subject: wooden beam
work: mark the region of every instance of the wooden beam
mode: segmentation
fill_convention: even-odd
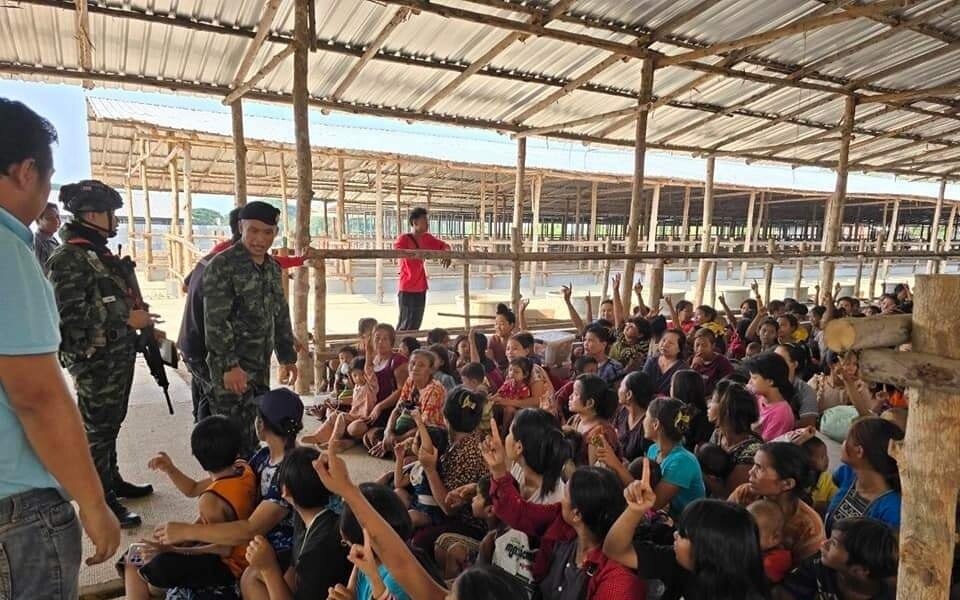
[[[930,229],[928,244],[928,248],[934,251],[939,250],[939,234],[940,224],[944,201],[947,181],[944,178],[940,183],[938,194]],[[933,260],[929,260],[927,264],[927,273],[932,274],[937,273],[938,261]]]
[[[859,18],[878,14],[891,9],[902,8],[915,4],[921,0],[881,0],[872,4],[851,6],[835,14],[805,18],[772,30],[721,43],[713,44],[708,47],[676,55],[665,57],[662,61],[663,66],[679,65],[710,56],[743,48],[762,44],[803,33],[807,33],[821,28]]]
[[[526,138],[519,138],[517,141],[517,159],[515,189],[513,212],[513,228],[521,229],[523,220],[525,179],[526,159]]]
[[[706,169],[701,230],[701,239],[700,246],[701,252],[707,252],[711,250],[711,232],[713,224],[714,200],[715,157],[709,156],[706,162]],[[694,306],[702,305],[710,266],[710,261],[701,260],[699,264],[697,284],[694,290]]]
[[[743,251],[747,253],[751,251],[754,233],[754,222],[755,208],[757,196],[757,192],[753,191],[750,195],[748,203]],[[748,266],[747,261],[741,262],[741,270],[739,282],[741,286],[745,285]],[[803,300],[801,297],[797,300]]]
[[[234,186],[235,206],[242,207],[247,204],[247,183],[246,178],[247,150],[244,132],[242,99],[231,103],[232,138],[234,150]]]
[[[331,95],[331,99],[340,99],[359,75],[362,70],[378,53],[394,30],[408,19],[411,13],[410,8],[402,7],[395,12],[390,20],[366,47],[362,56],[351,68]]]
[[[296,149],[297,180],[296,229],[294,241],[295,253],[299,256],[305,255],[310,243],[310,220],[313,171],[309,132],[309,90],[308,85],[309,51],[309,0],[294,0],[294,29],[296,48],[294,55],[293,86],[293,109]],[[307,303],[310,285],[310,274],[308,269],[297,269],[294,273],[294,334],[305,343],[298,355],[297,364],[300,375],[295,390],[300,394],[308,392],[308,370],[312,367],[306,345],[307,337]]]
[[[256,34],[248,46],[235,75],[233,79],[233,87],[240,86],[245,79],[260,49],[266,41],[282,0],[267,0],[257,26]]]
[[[960,84],[956,83],[951,83],[944,85],[928,88],[904,91],[894,93],[863,96],[861,102],[863,104],[878,103],[892,103],[917,100],[942,95],[952,95],[960,93]]]
[[[375,181],[376,189],[375,222],[375,248],[383,248],[384,242],[384,211],[383,168],[383,162],[378,160],[376,168],[376,177]],[[383,259],[377,258],[375,266],[375,289],[378,303],[383,303],[384,297],[384,266]]]
[[[636,123],[634,150],[634,165],[628,225],[627,225],[625,253],[635,253],[638,244],[641,204],[643,200],[643,195],[645,172],[645,159],[647,148],[646,144],[648,120],[648,111],[642,109],[637,118]],[[653,90],[656,65],[652,57],[643,61],[640,86],[640,93],[638,102],[641,108],[650,102]],[[636,260],[626,259],[624,266],[624,270],[622,278],[625,283],[620,290],[623,307],[629,307],[631,303],[632,283],[635,277]]]
[[[526,108],[510,120],[516,123],[523,123],[533,116],[551,106],[565,96],[580,88],[601,73],[617,63],[630,59],[620,54],[611,54],[593,66],[582,73],[559,89],[553,92],[541,100]]]
[[[290,43],[275,55],[255,74],[247,80],[236,86],[222,101],[224,105],[229,105],[242,97],[251,90],[265,77],[272,72],[290,56],[295,52],[295,45]]]
[[[842,227],[843,205],[845,200],[849,166],[849,150],[856,110],[856,97],[847,97],[845,101],[842,125],[842,139],[840,145],[835,190],[834,194],[830,197],[825,214],[825,221],[822,242],[822,251],[827,252],[836,252]],[[821,266],[821,288],[828,291],[833,289],[836,264],[827,260]]]
[[[75,12],[75,35],[78,46],[78,55],[80,67],[85,71],[91,71],[93,68],[93,47],[90,38],[88,0],[75,0],[76,11]],[[94,81],[86,79],[82,81],[82,87],[86,89],[94,89]]]
[[[284,248],[289,248],[289,244],[291,240],[289,206],[288,186],[285,159],[285,155],[282,151],[279,155],[280,168],[279,169],[280,192],[281,212],[281,219],[283,230],[282,244]]]
[[[192,183],[191,146],[185,143],[182,148],[183,160],[182,169],[184,204],[184,236],[189,245],[194,242],[193,224]]]

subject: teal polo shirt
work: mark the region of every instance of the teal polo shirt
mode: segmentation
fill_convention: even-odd
[[[38,355],[56,353],[60,345],[59,316],[51,284],[44,276],[33,250],[33,237],[29,228],[0,206],[0,308],[0,356]],[[28,440],[3,386],[0,381],[0,490],[0,499],[36,488],[58,488],[56,480],[42,465]]]

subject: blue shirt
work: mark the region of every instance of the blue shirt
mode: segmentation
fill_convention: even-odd
[[[899,492],[891,490],[871,501],[865,499],[859,496],[854,487],[857,479],[855,472],[849,465],[843,464],[833,473],[833,480],[838,489],[829,503],[825,523],[827,534],[831,531],[833,524],[840,519],[851,517],[867,517],[882,521],[896,530],[900,529],[902,496]]]
[[[400,600],[410,600],[410,598],[390,574],[384,565],[378,566],[378,572],[387,590],[393,599]],[[356,592],[355,596],[356,600],[378,600],[373,595],[373,589],[371,583],[363,572],[359,570],[358,574]]]
[[[60,345],[59,318],[52,287],[44,276],[33,249],[33,235],[27,227],[4,209],[0,207],[0,282],[0,356],[40,355],[56,353]],[[40,462],[30,443],[4,389],[0,383],[0,438],[4,448],[0,455],[0,497],[6,497],[37,488],[56,488],[59,484]]]
[[[695,455],[678,443],[660,463],[662,475],[661,480],[680,488],[671,500],[669,514],[675,519],[679,518],[684,508],[690,503],[706,496],[706,492],[701,470],[699,463]],[[647,457],[652,461],[656,461],[659,451],[659,445],[655,443],[648,450]]]
[[[270,452],[268,447],[261,447],[248,461],[251,468],[259,479],[258,492],[259,502],[270,502],[286,510],[285,516],[267,533],[266,538],[276,551],[288,550],[293,546],[294,528],[293,510],[287,501],[283,499],[278,479],[279,468],[281,463],[270,464]]]

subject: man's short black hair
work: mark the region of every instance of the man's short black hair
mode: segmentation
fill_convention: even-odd
[[[413,225],[415,221],[428,215],[427,209],[420,207],[415,207],[410,211],[408,220],[410,225]]]
[[[319,478],[312,464],[320,455],[316,448],[298,447],[288,452],[281,465],[278,474],[278,483],[282,489],[286,487],[286,492],[297,506],[304,509],[313,509],[325,507],[329,503],[330,493]]]
[[[897,574],[898,566],[898,543],[896,533],[885,523],[871,518],[848,518],[837,521],[832,528],[844,534],[843,545],[848,555],[847,565],[857,565],[866,569],[872,581],[884,580]]]
[[[214,415],[205,418],[198,422],[193,429],[190,440],[192,453],[204,470],[211,473],[223,470],[231,466],[238,459],[241,443],[241,434],[238,425],[224,415]]]
[[[58,140],[56,129],[50,122],[33,111],[21,102],[0,97],[0,139],[5,140],[5,144],[0,144],[0,175],[7,175],[12,166],[34,158],[39,173],[44,177],[50,174],[53,164],[51,145]]]

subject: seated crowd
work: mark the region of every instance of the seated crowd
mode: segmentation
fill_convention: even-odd
[[[302,436],[304,407],[298,395],[279,387],[258,398],[257,432],[264,445],[251,457],[238,457],[240,433],[223,417],[209,417],[195,425],[191,450],[208,477],[196,482],[160,453],[150,464],[199,505],[195,521],[159,525],[152,539],[132,546],[119,563],[129,598],[144,598],[165,589],[168,598],[327,599],[336,600],[541,598],[545,600],[740,599],[894,599],[901,500],[897,460],[887,452],[891,441],[904,439],[908,400],[903,391],[861,380],[855,355],[836,355],[822,348],[822,327],[832,318],[862,315],[857,299],[823,297],[823,304],[747,299],[736,316],[720,297],[723,312],[684,301],[668,305],[670,320],[643,305],[637,283],[638,306],[631,311],[620,303],[620,277],[613,278],[613,301],[601,303],[599,319],[581,318],[563,291],[580,339],[566,365],[546,364],[536,335],[524,330],[524,316],[500,304],[492,336],[473,331],[453,340],[443,329],[433,329],[425,340],[398,336],[392,325],[361,319],[358,346],[343,347],[331,369],[329,399],[311,409],[322,422],[316,430]],[[341,454],[353,445],[393,462],[376,482],[355,484]],[[884,296],[877,313],[911,309],[905,294]],[[830,464],[828,446],[838,447],[841,464]]]

